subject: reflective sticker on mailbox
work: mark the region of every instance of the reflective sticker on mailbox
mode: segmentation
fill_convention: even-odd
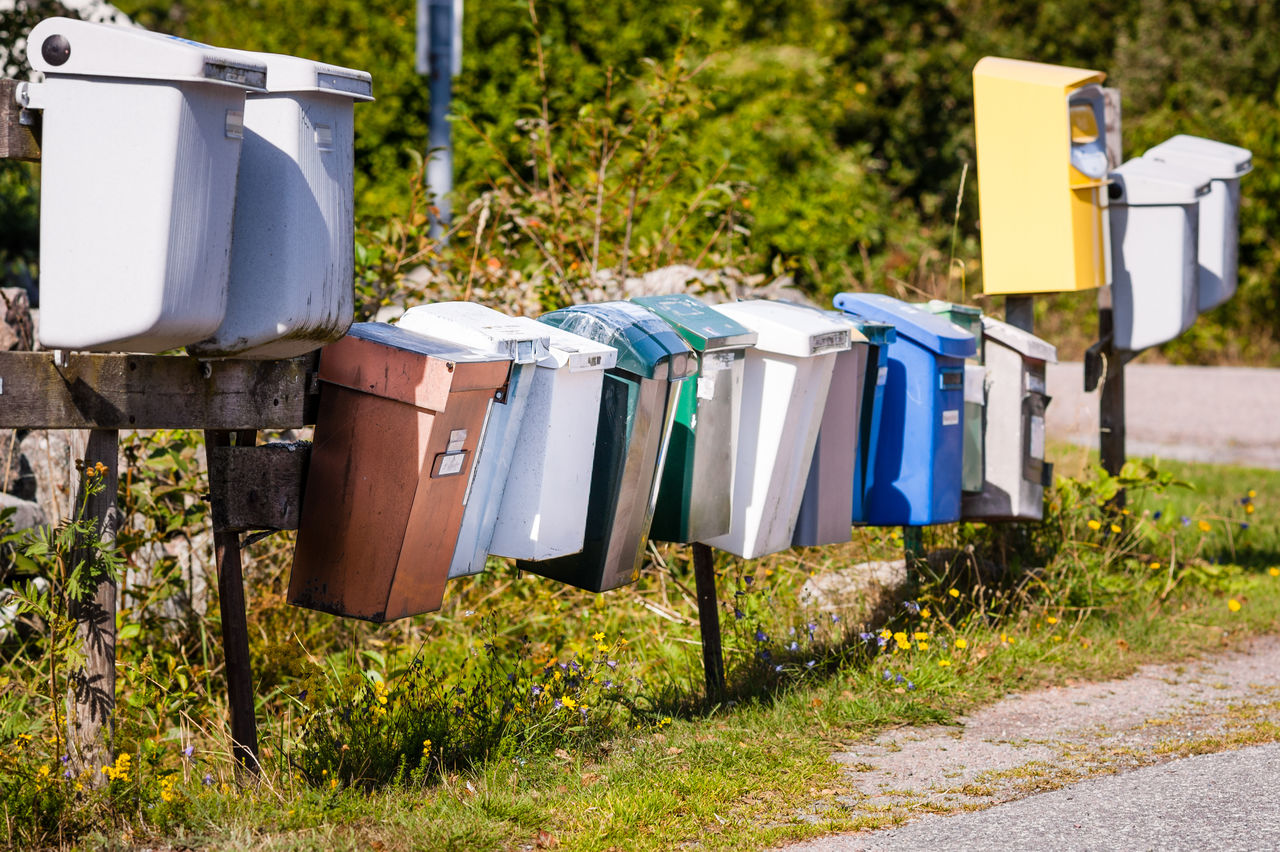
[[[886,384],[888,373],[888,366],[883,366],[878,369],[876,385],[878,386],[882,386]]]
[[[238,110],[228,109],[225,114],[225,134],[227,138],[242,139],[244,123],[243,114],[243,110]]]
[[[816,335],[810,338],[810,355],[816,355],[831,351],[843,350],[849,348],[850,335],[848,329]]]
[[[466,451],[441,453],[436,456],[432,474],[432,478],[451,476],[461,473],[464,467],[467,455]]]
[[[333,151],[333,131],[331,125],[315,124],[315,141],[318,149],[322,151]]]
[[[725,370],[731,368],[735,359],[735,354],[732,350],[725,352],[714,352],[706,353],[702,356],[701,363],[701,373],[706,374]]]
[[[942,411],[942,426],[951,426],[958,425],[960,420],[960,413],[958,409],[950,409]]]
[[[1046,394],[1046,388],[1045,377],[1031,372],[1026,373],[1026,391],[1034,393]]]
[[[715,381],[714,377],[704,376],[697,380],[696,394],[698,399],[710,400],[714,398],[715,385]]]
[[[1045,455],[1045,421],[1043,417],[1033,415],[1030,419],[1030,456],[1035,459],[1043,460]]]
[[[446,448],[446,452],[457,452],[462,450],[467,437],[467,429],[458,429],[450,431],[449,440]]]

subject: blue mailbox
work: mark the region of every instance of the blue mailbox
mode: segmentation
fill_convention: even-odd
[[[896,328],[896,341],[890,344],[873,478],[866,496],[866,522],[875,525],[924,525],[954,522],[960,518],[962,472],[964,359],[977,353],[975,337],[947,319],[883,294],[842,293],[833,300],[838,309],[876,321],[892,323]]]
[[[897,340],[896,328],[892,323],[875,321],[846,310],[845,315],[854,322],[855,328],[867,338],[870,347],[866,367],[867,371],[861,409],[859,433],[852,491],[852,523],[867,523],[869,503],[865,498],[874,481],[874,462],[877,452],[885,385],[888,373],[889,346]]]

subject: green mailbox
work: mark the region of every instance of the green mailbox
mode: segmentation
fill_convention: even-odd
[[[647,309],[626,301],[572,306],[541,316],[541,322],[614,347],[618,354],[616,366],[605,372],[599,411],[582,411],[582,417],[598,417],[597,438],[585,522],[584,548],[580,553],[544,561],[518,561],[519,568],[592,591],[606,591],[632,582],[638,577],[652,520],[657,491],[682,380],[697,372],[697,357],[672,328]]]
[[[696,353],[698,368],[696,377],[684,382],[680,391],[650,536],[656,540],[683,543],[708,539],[730,532],[733,486],[745,352],[757,339],[756,333],[686,294],[670,294],[633,299],[666,321]]]
[[[931,300],[921,306],[934,313],[945,317],[975,337],[978,355],[966,362],[964,373],[964,418],[962,491],[976,493],[983,491],[985,481],[984,434],[984,422],[986,398],[986,371],[981,362],[983,331],[983,317],[981,308],[938,300]]]

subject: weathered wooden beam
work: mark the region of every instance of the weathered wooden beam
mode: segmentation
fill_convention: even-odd
[[[703,652],[706,695],[709,703],[720,703],[725,699],[726,685],[714,568],[714,555],[711,546],[701,543],[693,543],[692,548],[693,566]]]
[[[41,156],[38,132],[39,115],[33,111],[24,111],[15,99],[15,91],[22,81],[6,79],[0,79],[0,159],[11,159],[31,161],[39,161]]]
[[[218,576],[219,601],[232,739],[232,751],[240,771],[256,776],[260,772],[252,671],[249,648],[239,533],[221,529],[214,523],[214,542]],[[256,433],[252,430],[206,430],[206,460],[212,481],[221,461],[215,454],[218,449],[231,449],[234,436],[235,449],[248,450],[254,448]],[[214,516],[220,513],[218,494],[211,493]]]
[[[66,354],[64,366],[57,364],[53,353],[1,352],[0,357],[0,428],[118,429],[197,428],[225,430],[248,429],[288,429],[314,423],[317,354],[282,361],[204,360],[183,356],[75,353]]]
[[[312,445],[303,441],[250,446],[207,446],[213,528],[217,530],[235,532],[258,530],[298,530],[305,475]]]

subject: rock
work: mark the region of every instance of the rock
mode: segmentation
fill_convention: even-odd
[[[0,430],[0,492],[4,492],[27,501],[36,501],[37,482],[29,461],[20,449],[20,442],[27,431]]]
[[[33,430],[23,437],[19,445],[20,451],[34,477],[35,483],[34,500],[52,524],[70,514],[74,501],[75,488],[78,482],[78,476],[75,469],[76,450],[71,439],[73,432],[59,430]]]
[[[11,494],[0,493],[0,512],[9,509],[14,510],[5,527],[5,532],[13,532],[40,527],[48,523],[46,515],[39,505],[32,501],[22,499]]]
[[[15,287],[0,288],[0,300],[3,310],[3,316],[0,322],[0,351],[31,351],[34,347],[34,328],[30,302],[26,290]]]
[[[895,606],[907,581],[906,560],[860,562],[839,570],[816,575],[808,579],[799,593],[801,603],[823,612],[838,613],[848,624],[864,624],[877,622]]]

